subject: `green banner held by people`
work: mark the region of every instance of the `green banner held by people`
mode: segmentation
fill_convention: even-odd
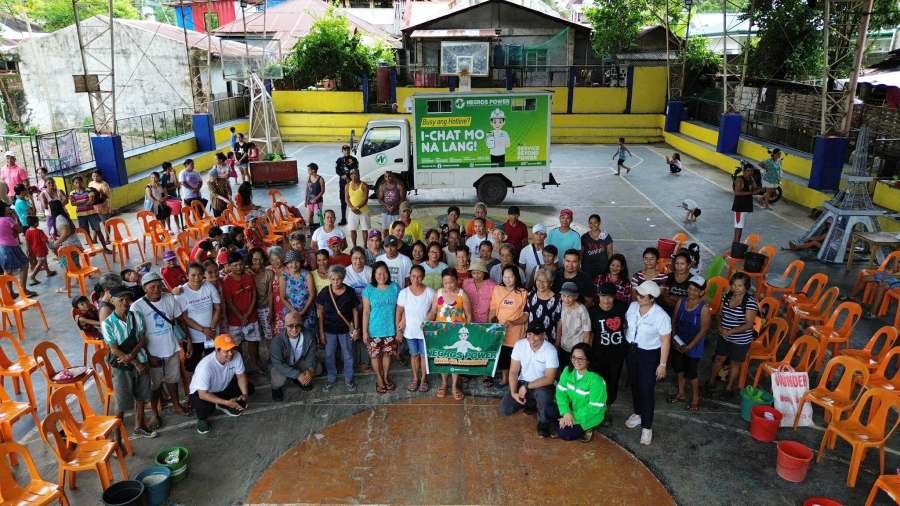
[[[425,322],[423,326],[427,364],[427,373],[448,373],[493,376],[496,371],[497,360],[505,332],[504,326],[497,324],[490,324],[431,322]]]

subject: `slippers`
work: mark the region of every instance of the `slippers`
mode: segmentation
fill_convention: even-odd
[[[699,403],[697,404],[692,404],[689,404],[686,406],[688,410],[693,411],[699,411],[700,409]]]
[[[459,401],[463,400],[464,396],[463,392],[458,389],[453,391],[453,396],[454,400]]]
[[[34,279],[29,282],[29,286],[36,286],[40,284],[40,281]]]
[[[389,391],[393,391],[396,389],[396,385],[391,382],[392,381],[387,381],[385,385],[385,388]]]
[[[687,400],[684,398],[680,398],[675,394],[671,394],[667,399],[667,403],[672,404],[680,402],[684,402]]]
[[[57,272],[52,270],[47,272],[47,277],[52,277],[57,275]]]
[[[439,388],[438,386],[436,393],[436,397],[441,398],[446,398],[447,388],[446,386],[440,386]]]
[[[494,381],[492,377],[485,376],[482,381],[485,388],[489,388],[493,386],[494,385]]]
[[[418,384],[414,381],[412,381],[409,385],[408,384],[407,391],[412,392],[416,392],[418,389]]]
[[[379,394],[385,394],[389,391],[383,386],[377,385],[376,388],[376,392]]]
[[[428,382],[424,380],[420,382],[418,389],[419,392],[424,393],[428,392],[430,388]]]

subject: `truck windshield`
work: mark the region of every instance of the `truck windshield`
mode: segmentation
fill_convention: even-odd
[[[399,145],[401,140],[401,132],[399,127],[381,127],[370,129],[362,143],[361,156],[369,156],[389,149]]]

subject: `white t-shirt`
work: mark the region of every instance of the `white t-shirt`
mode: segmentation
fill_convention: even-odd
[[[353,265],[346,267],[346,273],[344,283],[353,288],[357,296],[361,298],[363,289],[370,283],[372,272],[371,267],[367,266],[364,266],[362,272],[356,272]]]
[[[344,240],[345,236],[340,227],[335,226],[331,232],[326,232],[322,226],[316,229],[311,238],[312,241],[315,242],[317,249],[328,249],[327,241],[332,237],[338,237]]]
[[[543,258],[542,254],[543,248],[537,249],[533,244],[529,244],[520,251],[519,259],[519,263],[524,269],[525,273],[525,277],[523,280],[529,287],[532,279],[537,268],[543,264]]]
[[[689,199],[684,199],[682,202],[681,206],[684,210],[691,211],[695,210],[699,207],[695,200]]]
[[[222,364],[216,359],[216,353],[213,352],[205,356],[197,365],[192,378],[189,389],[191,394],[203,390],[211,393],[215,393],[224,391],[233,378],[237,375],[244,374],[245,370],[244,364],[240,354],[236,352],[233,357],[229,362]]]
[[[199,290],[192,290],[187,283],[181,286],[183,292],[175,297],[180,306],[181,311],[188,317],[198,324],[205,327],[209,327],[211,323],[214,310],[214,304],[220,304],[221,302],[218,290],[210,283],[204,281]],[[206,335],[202,332],[193,328],[189,328],[192,343],[204,343],[207,339]]]
[[[151,356],[162,358],[169,358],[178,351],[178,344],[174,330],[170,324],[147,304],[147,299],[142,297],[133,303],[130,309],[143,316],[145,327],[145,335],[147,342],[147,350]],[[182,315],[182,309],[173,295],[164,292],[160,299],[152,304],[170,320],[177,325],[177,319]]]
[[[638,302],[631,302],[626,314],[627,325],[626,338],[629,343],[637,343],[638,347],[644,350],[654,350],[661,347],[661,336],[671,334],[671,318],[659,305],[654,304],[646,314],[640,315]]]
[[[537,352],[533,351],[527,339],[520,339],[514,346],[511,356],[512,359],[520,362],[521,366],[519,374],[519,380],[529,382],[534,381],[544,376],[548,368],[558,369],[559,365],[557,352],[555,347],[552,344],[545,340]]]
[[[476,260],[479,256],[480,246],[483,241],[488,240],[488,236],[481,236],[473,235],[466,240],[465,245],[469,249],[471,258]]]
[[[583,333],[591,331],[591,321],[587,310],[584,305],[576,302],[571,308],[564,303],[561,307],[561,335],[557,337],[563,350],[570,352],[575,344],[582,342]]]
[[[385,262],[389,270],[392,282],[396,283],[399,287],[403,287],[409,275],[412,265],[411,260],[406,256],[400,253],[398,253],[396,257],[392,259],[389,259],[386,254],[379,255],[375,260]]]
[[[398,296],[397,305],[404,308],[405,324],[403,337],[407,339],[424,339],[424,335],[422,329],[422,325],[425,320],[433,302],[435,291],[431,288],[426,286],[423,293],[417,296],[413,294],[409,286],[401,291]]]

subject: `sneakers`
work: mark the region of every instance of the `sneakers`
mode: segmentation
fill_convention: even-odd
[[[236,417],[241,415],[242,411],[236,410],[235,409],[220,405],[216,405],[216,409],[222,412],[226,415],[230,417]]]
[[[326,383],[323,387],[323,391],[327,392],[331,391],[335,384],[334,382],[329,382],[331,383]]]
[[[592,440],[593,436],[593,430],[589,430],[584,433],[584,434],[581,439],[581,442],[585,443],[589,443]]]
[[[211,424],[206,420],[198,420],[196,426],[196,430],[198,434],[203,435],[208,434],[211,430]]]
[[[151,431],[143,427],[135,428],[131,434],[133,438],[154,438],[158,435],[155,430]]]
[[[625,423],[625,426],[630,429],[634,429],[641,425],[641,416],[637,414],[631,414]]]
[[[276,402],[283,402],[284,400],[284,389],[283,387],[281,388],[273,388],[271,392],[272,396],[272,400]]]
[[[640,445],[650,445],[652,441],[652,429],[642,429],[640,441]]]
[[[346,391],[349,393],[355,392],[357,389],[357,385],[354,383],[346,383],[345,386]]]
[[[547,438],[551,437],[551,433],[549,429],[546,424],[542,424],[540,422],[537,426],[537,433],[539,437],[543,438]]]

